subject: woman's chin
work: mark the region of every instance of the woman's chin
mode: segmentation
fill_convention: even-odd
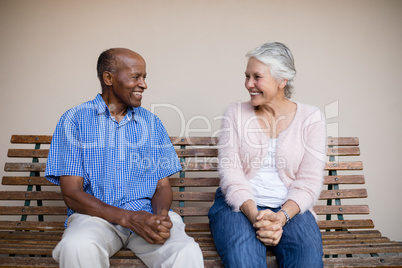
[[[252,106],[256,107],[260,105],[260,102],[259,102],[255,100],[251,99],[250,102]]]

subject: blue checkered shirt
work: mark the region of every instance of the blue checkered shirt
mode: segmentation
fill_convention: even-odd
[[[127,115],[118,123],[111,115],[108,107],[99,93],[94,100],[82,104],[71,109],[64,113],[57,125],[52,140],[47,161],[45,176],[50,182],[59,185],[59,176],[68,175],[84,177],[83,187],[85,192],[94,196],[107,204],[133,211],[143,210],[152,213],[151,199],[154,194],[158,181],[181,170],[181,166],[173,146],[166,131],[158,117],[142,107],[128,108]],[[68,207],[67,212],[67,218],[75,212]]]

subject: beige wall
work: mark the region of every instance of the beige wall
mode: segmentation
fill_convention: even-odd
[[[0,0],[0,7],[0,95],[0,162],[4,164],[11,134],[51,134],[60,116],[66,109],[93,98],[99,90],[95,69],[96,57],[106,48],[119,46],[131,48],[144,56],[148,64],[148,89],[144,97],[144,107],[154,110],[161,118],[170,134],[211,135],[220,127],[218,117],[229,103],[248,99],[243,83],[246,60],[244,54],[261,43],[269,41],[282,41],[291,48],[295,56],[298,73],[295,82],[295,100],[315,105],[327,110],[330,131],[341,136],[359,136],[369,196],[367,200],[377,229],[394,240],[402,241],[401,182],[399,167],[402,146],[401,131],[402,97],[401,88],[402,1],[371,1],[367,0],[339,1],[263,1],[251,0],[219,1],[190,1],[186,0],[152,1],[74,1]]]

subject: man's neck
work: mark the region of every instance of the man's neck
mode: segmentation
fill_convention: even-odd
[[[108,94],[104,94],[103,92],[102,97],[109,109],[111,116],[113,116],[117,122],[120,122],[124,117],[127,113],[127,111],[128,107],[125,105],[121,103],[117,103],[111,98],[110,98]]]

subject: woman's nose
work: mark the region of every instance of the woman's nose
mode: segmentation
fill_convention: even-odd
[[[248,89],[250,89],[254,87],[254,80],[251,78],[249,78],[245,80],[245,87]]]

